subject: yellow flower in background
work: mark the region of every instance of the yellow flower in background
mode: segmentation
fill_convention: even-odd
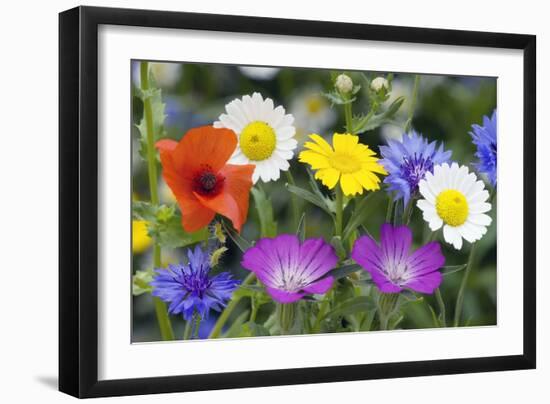
[[[379,164],[375,152],[367,145],[359,143],[357,135],[334,133],[332,146],[317,134],[310,134],[310,138],[313,142],[306,142],[304,146],[307,150],[302,151],[299,156],[299,161],[310,165],[313,170],[317,170],[314,176],[330,189],[334,188],[339,181],[344,195],[349,196],[363,193],[363,189],[374,191],[380,189],[380,179],[376,174],[388,175],[381,164]]]
[[[146,251],[152,244],[152,240],[147,231],[147,221],[141,220],[132,220],[132,250],[134,254],[140,254]]]

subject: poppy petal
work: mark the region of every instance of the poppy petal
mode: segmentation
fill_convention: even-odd
[[[227,164],[219,173],[225,177],[224,191],[231,195],[236,202],[240,212],[240,216],[243,224],[246,220],[249,206],[249,200],[250,190],[253,185],[252,178],[255,169],[255,165],[235,165]],[[237,230],[240,231],[240,226],[238,226]]]
[[[182,226],[186,232],[195,232],[209,225],[214,218],[216,212],[203,204],[199,200],[188,198],[182,199],[178,198],[178,203],[182,213]]]
[[[162,140],[156,143],[156,147],[159,149],[162,168],[163,168],[162,173],[163,178],[178,200],[182,200],[188,198],[194,198],[192,194],[192,179],[189,175],[191,173],[186,173],[187,175],[181,175],[184,173],[178,171],[175,166],[173,158],[173,151],[177,145],[176,141],[165,139],[167,140]]]
[[[235,150],[237,146],[237,137],[232,130],[224,128],[215,128],[211,126],[204,126],[189,130],[183,137],[174,149],[173,154],[174,163],[179,172],[194,172],[207,164],[213,172],[217,172],[223,167]]]
[[[161,153],[165,152],[169,152],[173,151],[176,147],[178,143],[174,140],[170,139],[163,139],[156,142],[155,147],[160,150]]]
[[[252,184],[252,174],[254,170],[254,165],[226,165],[220,173],[225,177],[224,187],[220,194],[212,197],[204,196],[194,192],[194,196],[205,206],[231,220],[235,229],[240,232],[242,226],[246,220],[249,203],[249,195]]]

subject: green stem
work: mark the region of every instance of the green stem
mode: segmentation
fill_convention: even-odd
[[[192,329],[193,319],[189,319],[191,320],[186,321],[183,337],[184,340],[189,340],[190,338],[192,333]]]
[[[381,330],[388,330],[389,319],[397,309],[399,294],[397,293],[382,293],[379,298],[378,306],[378,311]]]
[[[197,313],[195,320],[193,336],[193,339],[197,339],[198,337],[201,320],[201,316],[198,314]]]
[[[335,235],[340,237],[342,236],[343,222],[343,193],[341,188],[338,183],[335,190],[336,198],[336,216],[335,231]]]
[[[154,131],[152,107],[150,97],[145,96],[144,101],[144,117],[146,125],[147,137],[147,153],[148,175],[151,201],[152,205],[158,205],[159,201],[158,193],[157,174],[157,169],[156,154],[154,142]],[[163,340],[174,340],[175,338],[171,323],[168,314],[166,304],[157,297],[153,297],[156,315],[160,330]],[[148,62],[142,62],[140,68],[141,88],[145,94],[149,89]],[[153,248],[153,264],[155,268],[161,268],[161,248],[158,243],[154,243]]]
[[[296,316],[297,303],[278,303],[277,306],[278,321],[282,336],[283,335],[288,335],[289,331],[293,328]]]
[[[404,209],[403,217],[402,218],[403,224],[408,225],[409,225],[412,214],[412,212],[414,204],[414,199],[412,198],[410,198],[407,204],[407,205]]]
[[[436,299],[439,307],[441,325],[446,328],[446,313],[445,304],[442,297],[440,290],[440,288],[437,288],[435,292]]]
[[[213,328],[209,336],[210,340],[211,339],[219,338],[223,327],[231,314],[237,306],[240,301],[242,297],[238,295],[236,297],[235,294],[232,300],[231,300],[221,314]],[[253,282],[256,278],[255,273],[250,273],[245,279],[240,286],[246,286]]]
[[[329,307],[329,295],[327,295],[321,303],[312,331],[314,333],[319,333],[321,328],[321,323]]]
[[[420,75],[415,75],[415,77],[412,95],[411,100],[411,102],[408,114],[408,118],[405,124],[404,131],[407,132],[411,129],[413,117],[414,117],[414,111],[415,111],[418,94],[420,81]]]
[[[290,193],[291,195],[291,203],[293,215],[293,225],[296,230],[297,228],[299,223],[300,217],[300,209],[298,203],[297,197],[294,193]],[[285,172],[287,179],[288,183],[291,185],[296,186],[296,184],[293,176],[291,172],[290,168]]]
[[[464,295],[469,276],[473,266],[473,262],[475,253],[475,248],[476,244],[472,244],[465,272],[463,276],[459,291],[457,297],[455,308],[454,319],[454,327],[458,327],[459,325],[463,307]]]
[[[387,223],[391,223],[392,216],[392,212],[394,204],[393,198],[391,194],[388,194],[388,202],[385,221]]]
[[[352,122],[352,103],[350,102],[345,104],[344,105],[344,113],[345,117],[346,129],[347,133],[352,134],[354,134],[353,129]]]

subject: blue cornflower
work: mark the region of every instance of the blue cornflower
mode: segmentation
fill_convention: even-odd
[[[240,281],[233,279],[231,273],[223,272],[214,276],[210,275],[211,266],[209,256],[197,245],[193,252],[190,248],[187,252],[189,260],[188,264],[169,265],[167,269],[156,269],[152,283],[153,289],[152,295],[170,304],[168,310],[170,314],[182,314],[185,320],[191,320],[195,312],[203,319],[208,317],[210,309],[220,311],[224,308]]]
[[[478,161],[475,165],[477,171],[487,176],[492,186],[496,188],[497,180],[497,113],[495,108],[490,118],[486,116],[483,117],[483,127],[476,124],[472,125],[472,131],[470,134],[477,149],[475,155],[478,159]]]
[[[430,143],[421,135],[412,130],[409,134],[404,134],[402,141],[393,140],[389,139],[387,142],[388,146],[380,146],[380,151],[383,158],[379,161],[390,174],[384,179],[384,183],[388,184],[388,191],[396,191],[395,200],[403,198],[405,207],[409,201],[418,191],[418,184],[424,177],[427,172],[433,173],[433,166],[448,162],[451,156],[452,151],[444,151],[443,144],[436,148],[436,140]]]

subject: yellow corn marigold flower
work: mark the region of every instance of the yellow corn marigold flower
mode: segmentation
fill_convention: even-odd
[[[152,244],[152,240],[148,233],[147,226],[147,221],[141,220],[132,220],[132,250],[134,254],[140,254],[146,251]]]
[[[349,196],[363,193],[363,189],[372,191],[380,189],[380,178],[375,174],[387,175],[386,171],[382,165],[378,163],[378,158],[373,150],[367,145],[359,143],[357,135],[334,133],[332,146],[316,133],[309,136],[312,141],[306,142],[304,146],[307,150],[302,151],[299,156],[299,161],[310,165],[313,170],[317,170],[314,176],[330,189],[334,188],[339,181],[344,195]]]

